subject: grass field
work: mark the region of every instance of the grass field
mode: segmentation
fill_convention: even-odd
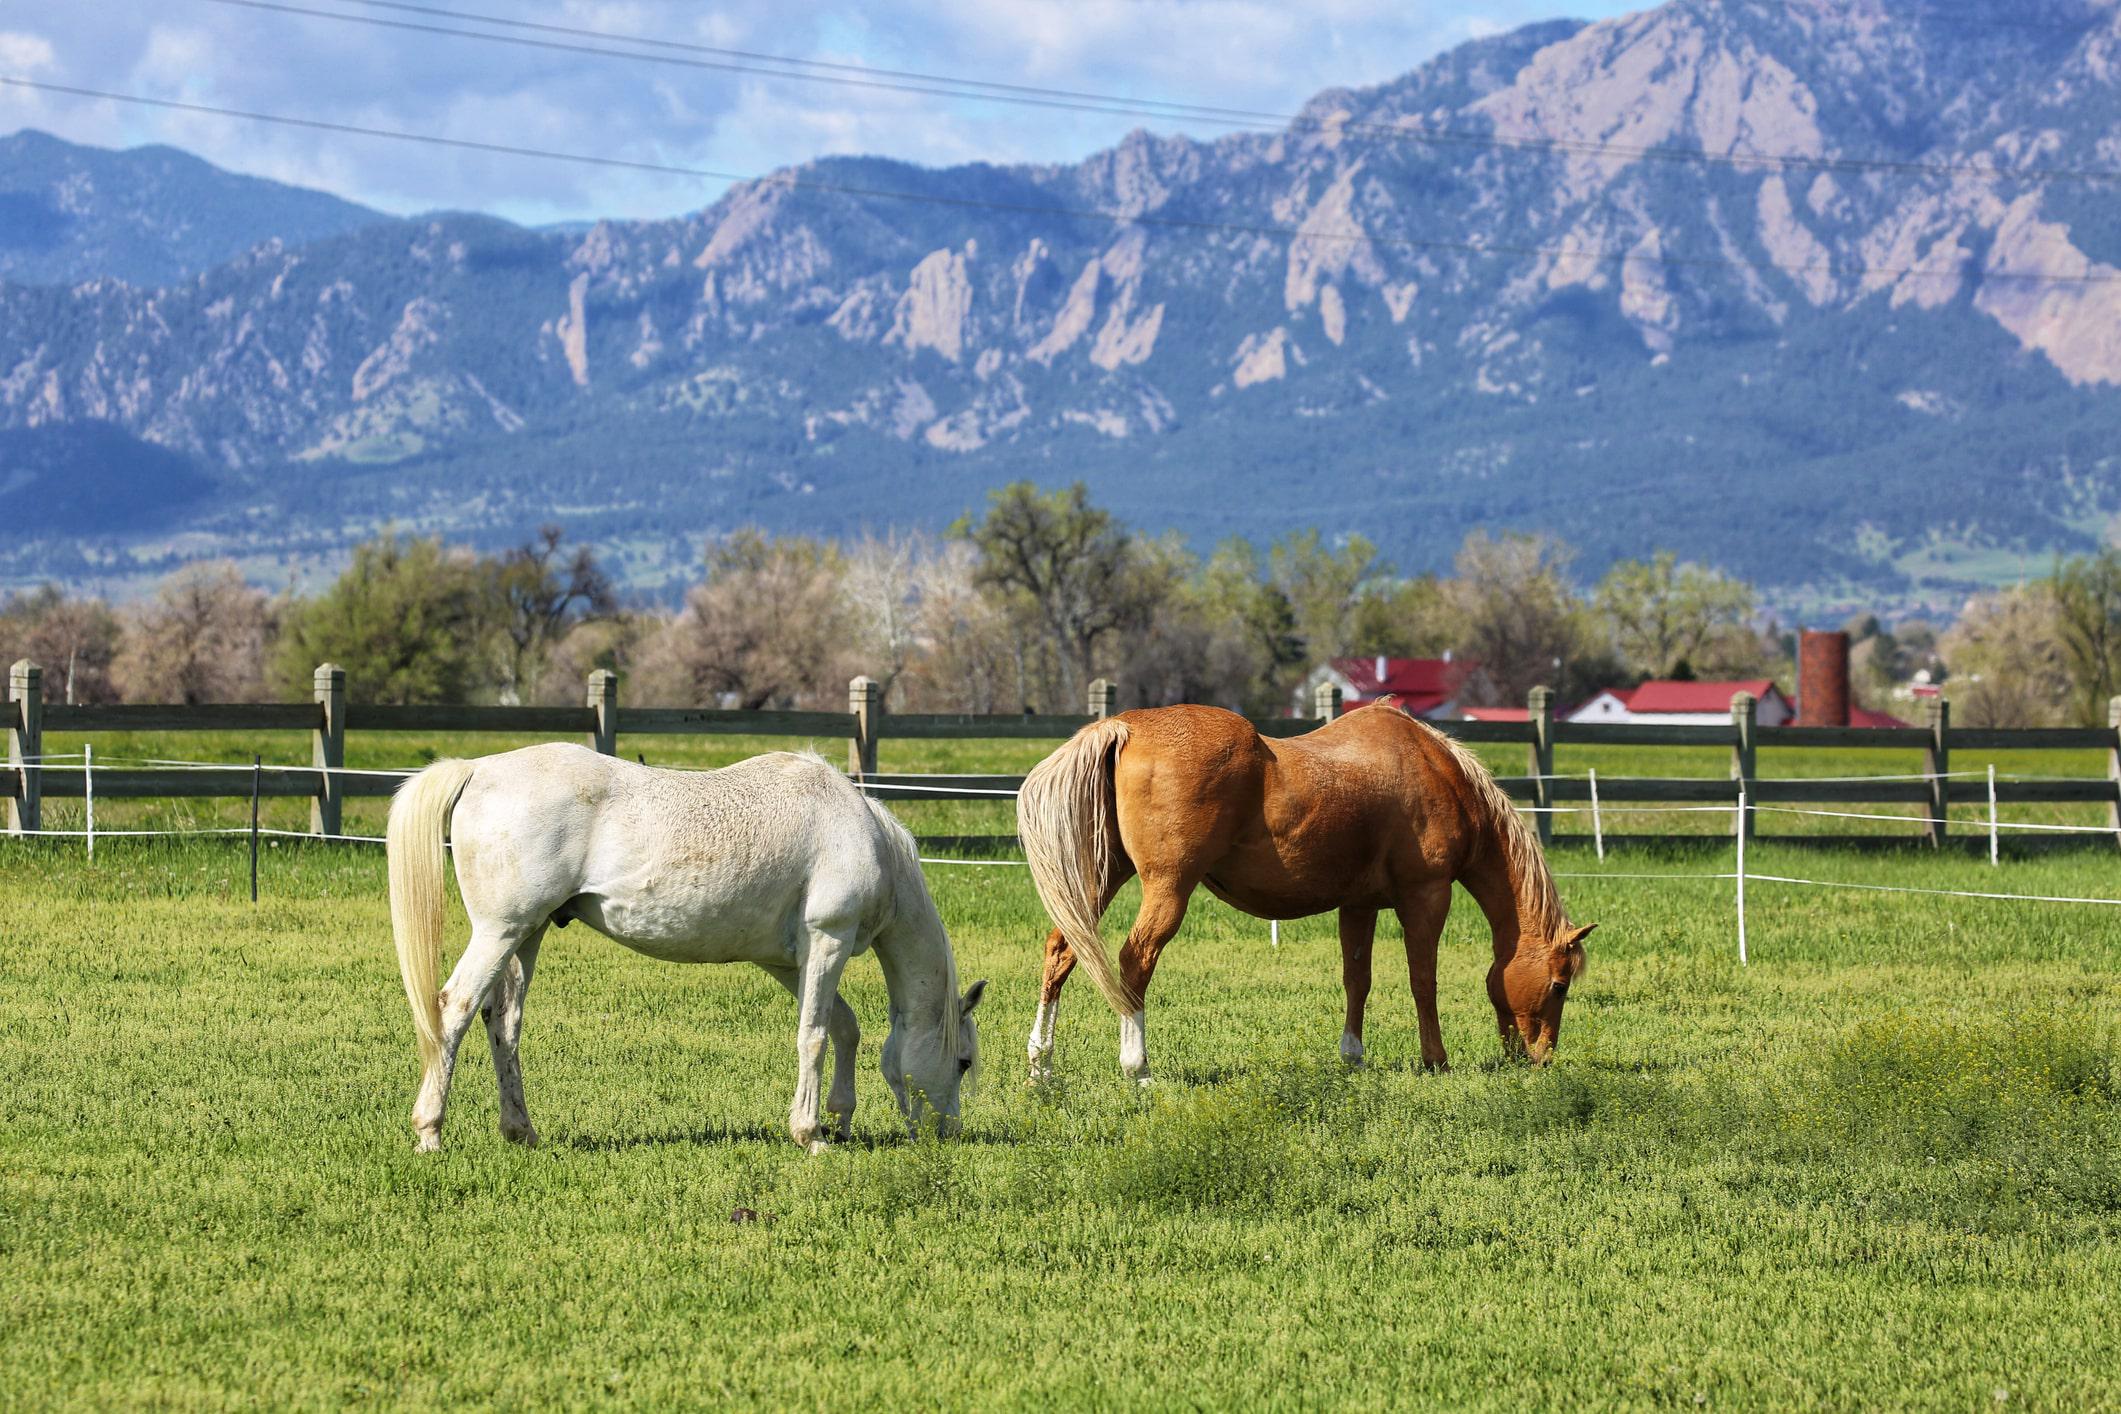
[[[444,1154],[415,1156],[407,1116],[417,1068],[389,944],[380,852],[297,844],[267,851],[261,904],[250,904],[240,845],[107,842],[91,865],[76,843],[9,842],[0,858],[0,1405],[695,1404],[1041,1406],[1399,1405],[2114,1407],[2121,1391],[2121,1075],[2116,1068],[2121,918],[2111,909],[1753,887],[1750,969],[1736,966],[1729,883],[1567,878],[1572,914],[1602,924],[1551,1069],[1502,1066],[1481,984],[1487,941],[1463,898],[1443,948],[1442,1016],[1456,1071],[1421,1074],[1403,972],[1381,965],[1365,1071],[1340,1068],[1338,958],[1330,918],[1267,929],[1202,897],[1159,972],[1149,1014],[1157,1086],[1139,1095],[1116,1072],[1114,1021],[1085,986],[1063,1008],[1058,1092],[1034,1096],[1019,1082],[1043,917],[1020,870],[935,867],[929,875],[967,976],[993,979],[981,1016],[990,1070],[957,1144],[900,1143],[877,1064],[884,995],[872,960],[851,968],[847,992],[865,1026],[856,1142],[813,1159],[786,1140],[793,1005],[762,973],[653,964],[576,927],[547,941],[524,1032],[528,1098],[546,1147],[525,1153],[500,1141],[483,1039],[468,1040]],[[1988,866],[1913,852],[1860,858],[1763,847],[1763,872],[2034,893],[2121,896],[2121,864],[2096,851]],[[1622,856],[1610,868],[1688,873],[1729,867],[1708,849]]]

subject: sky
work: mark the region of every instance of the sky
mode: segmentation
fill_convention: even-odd
[[[420,0],[391,5],[369,0],[0,0],[0,76],[362,126],[752,175],[822,155],[868,153],[933,164],[1079,160],[1139,127],[1211,138],[1231,129],[1202,119],[1080,112],[621,58],[377,25],[374,21],[666,55],[719,65],[719,56],[479,23],[433,10],[848,65],[1286,115],[1322,89],[1381,83],[1468,39],[1563,15],[1595,20],[1647,7],[1648,0],[1012,0],[929,0],[857,6],[746,0],[711,6],[671,0]],[[441,208],[486,210],[523,223],[680,214],[711,202],[726,182],[451,150],[0,86],[0,132],[35,126],[73,141],[113,147],[166,142],[236,171],[322,188],[396,214]],[[292,10],[359,16],[365,24]]]

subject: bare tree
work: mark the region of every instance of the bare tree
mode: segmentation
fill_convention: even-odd
[[[711,553],[708,580],[688,593],[685,609],[644,647],[636,678],[644,700],[696,705],[728,704],[750,710],[776,705],[820,705],[843,698],[854,661],[849,648],[849,616],[840,581],[844,566],[835,547],[804,537],[771,537],[753,529],[735,534]]]
[[[968,543],[945,543],[921,569],[918,651],[900,684],[907,707],[984,713],[1017,712],[1024,703],[1025,627],[999,596],[978,584],[978,554]]]
[[[881,537],[867,533],[845,552],[841,585],[846,598],[854,650],[865,671],[881,683],[887,701],[923,646],[924,589],[935,554],[935,544],[922,534],[892,531]]]
[[[113,665],[113,678],[127,701],[198,703],[261,701],[267,699],[269,657],[277,630],[277,613],[268,595],[246,583],[236,565],[226,560],[187,566],[164,579],[151,599],[127,612],[125,641]]]
[[[110,672],[122,633],[117,619],[101,599],[71,598],[55,585],[46,585],[34,591],[9,595],[0,605],[0,669],[25,658],[44,668],[44,691],[49,699],[81,704],[111,702],[119,697]]]

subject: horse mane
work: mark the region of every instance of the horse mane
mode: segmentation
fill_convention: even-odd
[[[854,787],[865,805],[879,824],[891,852],[894,867],[893,906],[902,917],[911,913],[943,939],[946,996],[941,1027],[945,1054],[954,1058],[959,1050],[960,994],[954,951],[928,889],[920,865],[917,846],[909,830],[883,802]]]
[[[1547,938],[1559,937],[1570,925],[1536,834],[1482,761],[1464,744],[1395,704],[1396,708],[1442,745],[1467,779],[1515,880],[1520,903],[1527,906]]]

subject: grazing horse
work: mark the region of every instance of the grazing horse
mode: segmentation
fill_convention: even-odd
[[[424,1071],[412,1118],[420,1150],[438,1149],[457,1050],[474,1014],[483,1009],[498,1081],[503,1136],[534,1146],[516,1055],[524,1002],[546,927],[579,920],[627,947],[666,962],[755,962],[798,998],[797,1081],[789,1124],[795,1142],[821,1150],[820,1089],[829,1034],[835,1072],[824,1105],[840,1138],[850,1133],[859,1027],[837,988],[847,961],[873,946],[889,992],[892,1029],[882,1049],[883,1070],[909,1126],[918,1129],[931,1109],[942,1132],[955,1131],[961,1086],[978,1060],[973,1011],[985,982],[959,997],[954,957],[904,826],[816,755],[775,753],[705,773],[659,770],[603,756],[577,745],[549,744],[478,759],[440,761],[407,780],[392,800],[387,831],[390,902],[397,953]],[[445,834],[471,924],[471,941],[445,984],[436,986],[445,916]]]
[[[1436,953],[1456,882],[1462,883],[1487,917],[1494,937],[1487,986],[1505,1049],[1543,1063],[1553,1053],[1568,988],[1584,967],[1587,926],[1571,927],[1536,839],[1483,764],[1457,742],[1391,705],[1367,706],[1298,738],[1264,739],[1239,715],[1211,707],[1184,705],[1128,712],[1088,725],[1029,773],[1019,797],[1019,827],[1037,891],[1056,926],[1047,939],[1040,1007],[1028,1044],[1033,1080],[1049,1076],[1059,993],[1078,960],[1121,1019],[1121,1067],[1131,1078],[1147,1081],[1144,998],[1161,952],[1179,928],[1196,886],[1251,915],[1279,921],[1338,909],[1347,1015],[1340,1054],[1359,1064],[1377,913],[1392,908],[1403,928],[1425,1067],[1448,1067],[1436,1007]],[[1129,876],[1141,877],[1142,902],[1115,969],[1099,935],[1100,918]]]

